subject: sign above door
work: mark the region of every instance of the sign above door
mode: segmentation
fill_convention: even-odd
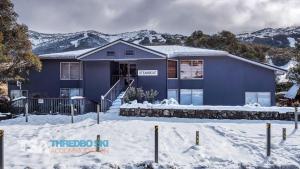
[[[138,70],[138,76],[158,76],[158,70]]]

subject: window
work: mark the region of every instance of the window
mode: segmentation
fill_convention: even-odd
[[[61,88],[60,91],[60,96],[66,98],[76,96],[82,96],[82,89],[80,88]]]
[[[107,56],[115,56],[115,52],[113,51],[107,51]]]
[[[189,104],[196,105],[203,105],[203,90],[201,89],[181,89],[180,92],[180,103],[184,105],[191,105]]]
[[[261,105],[262,106],[271,106],[271,93],[269,92],[246,92],[245,95],[245,104],[253,104],[257,103]]]
[[[176,89],[168,89],[168,99],[171,99],[172,98],[178,101],[178,90]]]
[[[129,56],[130,55],[134,55],[134,50],[126,50],[125,53],[125,55]]]
[[[60,79],[63,80],[81,80],[82,78],[82,64],[78,62],[62,62],[60,66]]]
[[[203,60],[181,60],[180,63],[180,73],[181,79],[199,79],[203,78]]]
[[[168,60],[168,78],[177,78],[177,61],[172,60]]]
[[[10,97],[12,99],[18,98],[24,96],[24,97],[28,97],[28,91],[26,90],[11,90]]]

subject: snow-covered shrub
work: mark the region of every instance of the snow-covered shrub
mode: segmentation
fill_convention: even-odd
[[[152,89],[149,91],[145,91],[145,100],[151,103],[153,103],[154,102],[156,98],[159,93],[158,91]]]
[[[178,101],[172,98],[170,99],[164,99],[161,103],[161,104],[168,105],[179,105]]]
[[[139,102],[142,102],[145,94],[144,93],[143,89],[141,88],[130,87],[127,92],[125,96],[124,97],[124,101],[127,103],[131,101],[136,100]]]
[[[124,95],[124,100],[127,104],[128,103],[134,100],[137,100],[137,102],[142,103],[143,101],[147,101],[151,103],[153,103],[155,101],[158,94],[158,92],[157,91],[152,89],[149,91],[145,91],[141,88],[138,88],[130,87],[127,92],[125,96]]]

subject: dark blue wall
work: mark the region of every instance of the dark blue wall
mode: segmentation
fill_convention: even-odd
[[[81,86],[81,80],[60,80],[60,62],[80,62],[77,60],[42,60],[43,67],[41,72],[33,71],[31,71],[29,76],[29,80],[25,82],[22,86],[23,91],[24,90],[28,90],[29,92],[29,97],[33,94],[38,94],[47,97],[59,97],[60,95],[60,88],[80,88]],[[13,89],[19,89],[19,87],[17,87],[15,82],[9,82],[9,91]]]
[[[203,89],[204,96],[203,97],[205,105],[245,105],[245,92],[271,92],[272,99],[272,105],[275,105],[275,75],[274,71],[242,61],[225,56],[214,56],[210,57],[184,57],[190,59],[204,59],[204,78],[201,80],[168,80],[168,89]],[[179,71],[178,73],[179,77],[180,75]]]
[[[101,97],[101,95],[103,95],[109,90],[110,86],[110,79],[111,75],[110,62],[108,61],[85,61],[84,63],[83,61],[84,68],[84,72],[83,76],[84,82],[83,89],[84,87],[84,96],[92,100],[96,101],[100,101]]]

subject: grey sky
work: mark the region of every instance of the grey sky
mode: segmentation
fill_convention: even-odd
[[[228,30],[237,33],[248,31],[253,31],[267,27],[283,27],[300,25],[300,0],[12,0],[15,5],[15,9],[19,15],[19,21],[28,25],[29,29],[47,33],[68,32],[72,32],[86,30],[95,30],[107,33],[116,33],[144,29],[151,29],[160,32],[178,33],[187,35],[196,30],[201,30],[207,33],[215,33],[224,30]]]

